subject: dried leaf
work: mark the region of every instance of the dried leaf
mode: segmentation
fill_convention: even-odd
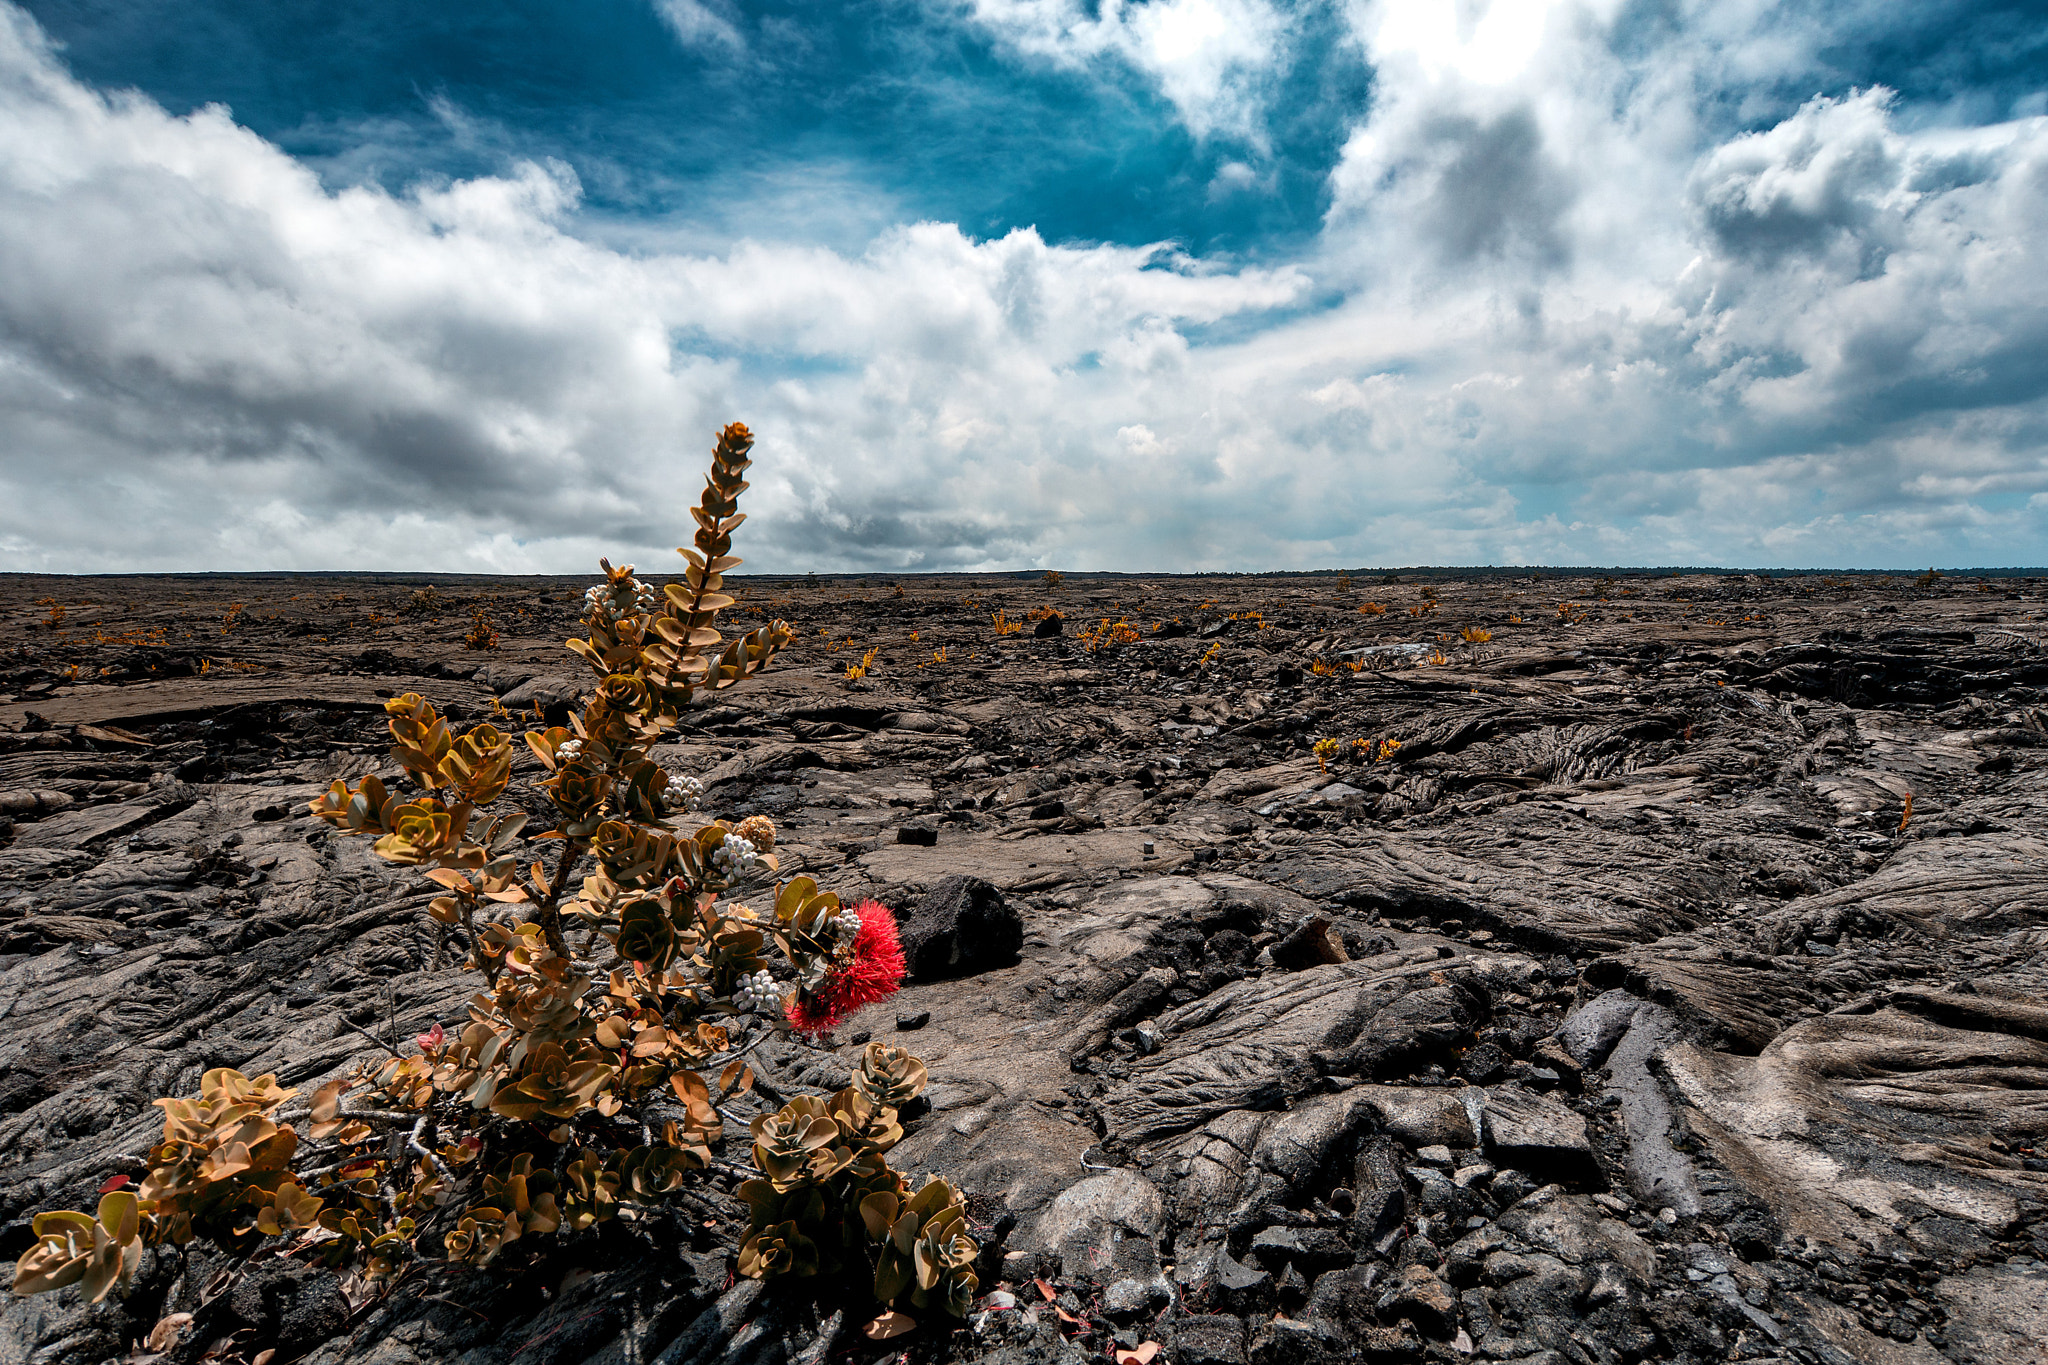
[[[915,1329],[916,1321],[900,1311],[891,1310],[885,1312],[864,1326],[863,1333],[872,1340],[882,1341],[903,1335]]]
[[[146,1345],[152,1352],[167,1352],[174,1346],[186,1327],[193,1321],[193,1314],[185,1312],[178,1312],[167,1315],[156,1323],[147,1336]]]
[[[1153,1341],[1146,1341],[1131,1349],[1117,1348],[1113,1353],[1117,1365],[1148,1365],[1162,1350],[1160,1343]]]

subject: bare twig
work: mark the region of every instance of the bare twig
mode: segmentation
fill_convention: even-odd
[[[455,1183],[453,1175],[436,1152],[423,1145],[420,1138],[429,1120],[424,1114],[414,1125],[407,1139],[407,1146],[413,1152],[428,1159],[439,1175],[451,1184]]]
[[[341,1019],[342,1026],[364,1038],[386,1052],[394,1058],[403,1058],[401,1054],[390,1044],[349,1021]]]

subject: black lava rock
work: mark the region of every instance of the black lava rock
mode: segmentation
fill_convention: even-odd
[[[1018,959],[1023,941],[1023,921],[997,888],[983,879],[963,875],[946,878],[933,887],[903,921],[899,933],[912,979],[929,980],[969,975],[1012,964]]]
[[[1246,1329],[1242,1319],[1228,1314],[1183,1316],[1173,1322],[1167,1342],[1172,1360],[1184,1365],[1244,1365]]]
[[[1493,1085],[1505,1077],[1510,1059],[1501,1048],[1491,1043],[1482,1043],[1469,1050],[1465,1055],[1460,1066],[1460,1073],[1467,1081],[1477,1085]]]

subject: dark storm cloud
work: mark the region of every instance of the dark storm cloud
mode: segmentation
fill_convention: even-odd
[[[1444,116],[1426,129],[1436,164],[1424,173],[1434,179],[1425,201],[1425,218],[1446,262],[1454,265],[1480,257],[1525,253],[1542,266],[1555,267],[1567,263],[1571,247],[1561,221],[1577,193],[1567,174],[1546,153],[1540,128],[1529,110],[1517,107],[1486,121],[1460,116]]]
[[[1901,168],[1880,122],[1861,122],[1852,129],[1831,127],[1828,119],[1789,122],[1770,133],[1743,139],[1719,151],[1694,179],[1692,199],[1719,255],[1769,266],[1794,253],[1822,259],[1843,248],[1857,279],[1881,273],[1893,233],[1885,198],[1900,184]]]

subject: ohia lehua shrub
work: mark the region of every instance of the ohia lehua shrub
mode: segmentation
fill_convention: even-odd
[[[734,599],[722,589],[753,437],[737,423],[719,435],[681,580],[659,590],[608,562],[584,600],[584,638],[567,642],[596,675],[589,698],[568,723],[525,732],[554,824],[529,836],[525,813],[491,814],[511,783],[514,739],[487,722],[457,734],[431,702],[409,693],[386,705],[395,775],[337,783],[309,803],[310,813],[437,885],[427,913],[465,948],[464,968],[480,977],[463,1023],[418,1035],[418,1051],[366,1063],[310,1094],[224,1068],[205,1072],[197,1097],[159,1099],[165,1126],[139,1185],[106,1190],[94,1213],[42,1212],[12,1286],[25,1295],[74,1285],[96,1302],[134,1274],[145,1248],[208,1239],[238,1253],[284,1238],[295,1253],[387,1280],[423,1257],[484,1266],[519,1240],[645,1215],[714,1164],[726,1135],[722,1104],[753,1085],[747,1054],[773,1031],[816,1033],[897,988],[904,969],[892,915],[873,901],[849,908],[806,876],[774,884],[776,830],[766,816],[698,823],[701,786],[660,766],[651,753],[698,694],[721,692],[756,676],[793,637],[779,619],[727,643],[716,622]],[[857,1276],[890,1309],[964,1314],[977,1288],[962,1198],[938,1179],[916,1188],[886,1160],[902,1132],[898,1111],[924,1087],[924,1065],[899,1048],[869,1044],[847,1088],[830,1097],[800,1097],[751,1123],[753,1178],[740,1187],[751,1221],[736,1262],[743,1276]],[[552,867],[535,855],[537,842],[555,847]]]

